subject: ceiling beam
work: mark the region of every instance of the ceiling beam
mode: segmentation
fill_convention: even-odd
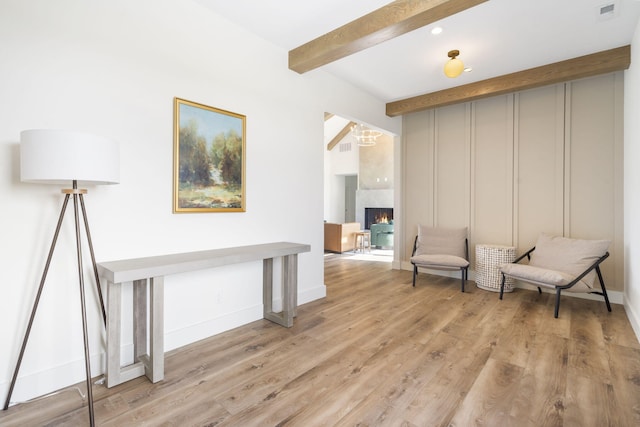
[[[332,62],[427,25],[489,0],[397,0],[391,3],[290,51],[289,52],[289,68],[301,74]]]
[[[473,83],[392,102],[386,104],[386,114],[392,117],[442,106],[475,100],[577,79],[627,69],[630,64],[630,45],[617,48],[525,70]]]
[[[327,144],[327,151],[331,151],[350,131],[352,126],[353,126],[357,123],[351,121]]]

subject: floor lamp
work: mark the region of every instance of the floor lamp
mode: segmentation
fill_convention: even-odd
[[[86,379],[90,425],[95,426],[94,417],[87,321],[82,258],[79,207],[83,218],[103,319],[106,323],[105,307],[100,285],[83,197],[87,190],[78,188],[78,184],[116,184],[119,180],[119,149],[115,142],[101,137],[77,132],[58,130],[29,130],[21,132],[20,151],[21,177],[22,182],[71,185],[72,189],[63,189],[64,200],[31,313],[5,403],[4,410],[8,409],[11,397],[36,313],[41,295],[69,200],[73,198],[76,250],[83,330]]]

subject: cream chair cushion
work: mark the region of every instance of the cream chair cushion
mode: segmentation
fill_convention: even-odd
[[[415,254],[411,258],[411,262],[417,265],[443,269],[452,268],[458,269],[470,265],[465,256],[465,243],[467,235],[467,228],[438,228],[423,226],[418,226],[418,240]]]
[[[544,287],[552,287],[566,285],[572,281],[586,270],[596,261],[606,253],[610,244],[609,240],[593,240],[575,239],[549,235],[543,233],[539,237],[534,250],[531,254],[531,259],[528,265],[522,264],[504,264],[500,268],[506,275]],[[592,290],[596,272],[591,270],[579,283],[566,290],[574,292],[588,292]]]

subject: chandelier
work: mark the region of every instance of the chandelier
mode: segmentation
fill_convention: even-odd
[[[376,139],[383,134],[378,131],[367,128],[362,124],[354,124],[351,128],[351,134],[355,139],[358,145],[363,146],[371,146],[376,144]]]

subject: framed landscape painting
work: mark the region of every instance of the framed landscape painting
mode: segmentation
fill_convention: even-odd
[[[226,111],[178,98],[174,100],[174,213],[197,212],[244,212],[246,208],[245,191],[245,148],[246,116]]]

